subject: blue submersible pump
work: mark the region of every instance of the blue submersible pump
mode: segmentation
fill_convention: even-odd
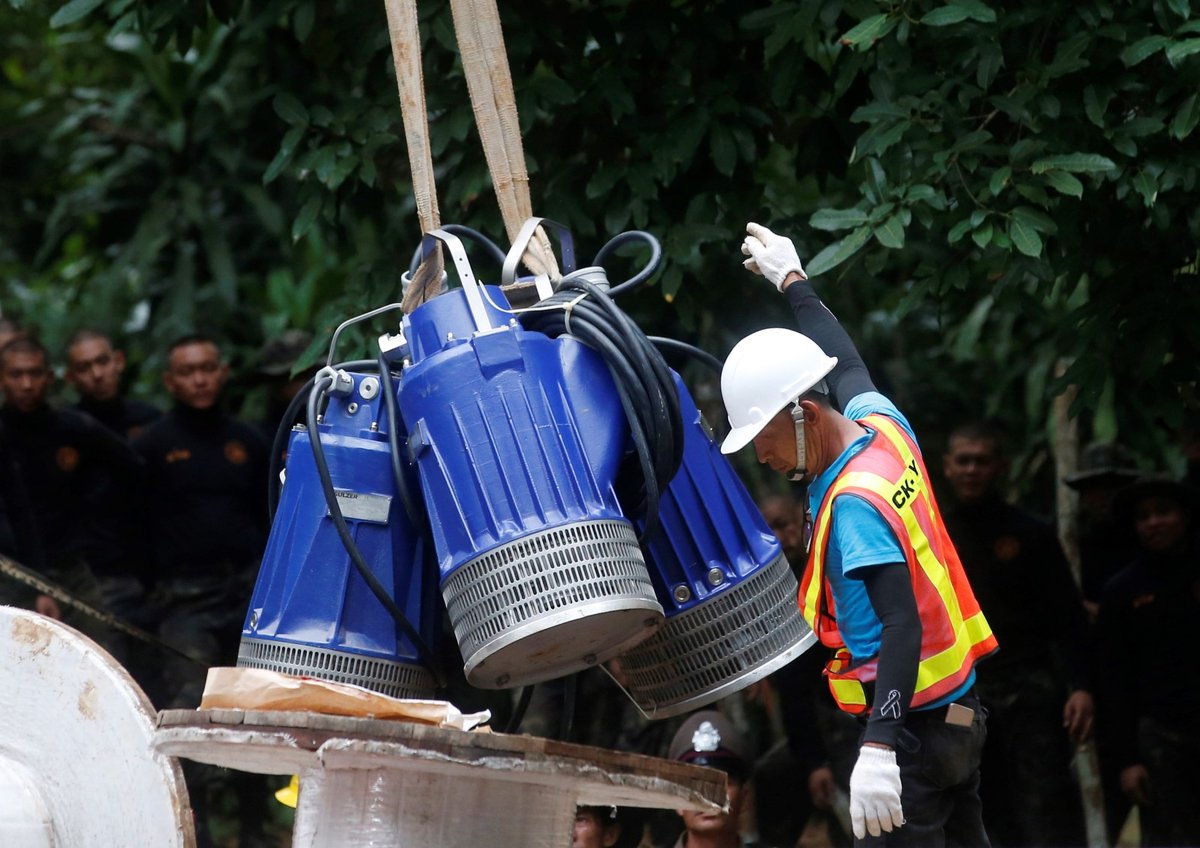
[[[438,562],[443,600],[462,654],[467,681],[481,688],[503,688],[553,679],[604,661],[648,637],[663,619],[632,522],[622,511],[614,486],[630,435],[621,403],[605,365],[594,351],[572,338],[553,339],[520,325],[499,287],[478,285],[458,238],[442,230],[426,235],[423,252],[432,251],[436,238],[447,244],[462,286],[421,305],[404,319],[401,329],[407,348],[399,397],[411,453],[418,470]],[[564,240],[564,265],[570,270],[570,250]]]
[[[237,663],[239,667],[258,668],[358,685],[395,697],[432,698],[436,688],[430,647],[441,623],[435,572],[428,566],[428,538],[422,532],[424,513],[415,501],[416,474],[397,448],[405,439],[395,405],[395,379],[382,355],[377,362],[363,361],[323,369],[295,399],[281,426],[281,436],[305,401],[309,424],[294,427],[287,442],[286,477],[244,626]],[[272,456],[279,457],[285,439],[277,437]],[[398,307],[394,305],[370,312],[356,321]],[[339,327],[331,347],[330,362],[339,333],[353,321]]]
[[[797,582],[779,542],[717,444],[681,379],[675,375],[682,410],[687,410],[683,464],[668,488],[660,506],[658,527],[646,536],[644,546],[656,592],[666,611],[667,621],[654,635],[619,657],[628,690],[643,715],[659,719],[689,712],[758,681],[788,663],[817,642],[797,606]]]

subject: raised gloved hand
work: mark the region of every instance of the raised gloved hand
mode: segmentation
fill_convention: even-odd
[[[860,754],[850,778],[850,810],[854,834],[857,839],[864,839],[868,832],[873,836],[878,836],[904,824],[901,802],[901,777],[894,750],[865,745],[860,748]]]
[[[784,280],[793,272],[799,273],[801,279],[808,279],[791,239],[776,234],[764,226],[752,222],[747,224],[747,236],[741,246],[742,253],[748,257],[743,263],[744,267],[753,273],[762,275],[778,289],[782,291]]]

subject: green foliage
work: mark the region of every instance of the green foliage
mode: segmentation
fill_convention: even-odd
[[[781,299],[741,269],[737,247],[745,220],[758,220],[794,237],[825,297],[856,334],[879,378],[926,432],[939,432],[959,416],[997,414],[1020,437],[1020,469],[1043,468],[1050,401],[1069,382],[1080,386],[1076,411],[1153,455],[1195,394],[1197,307],[1200,23],[1187,0],[1093,0],[1003,4],[981,0],[774,0],[751,9],[730,0],[690,4],[535,2],[501,5],[536,211],[571,228],[584,259],[622,229],[643,228],[663,238],[667,260],[655,283],[625,304],[647,327],[723,353],[749,329],[788,321]],[[265,338],[296,324],[325,335],[341,319],[396,298],[418,234],[382,3],[357,0],[221,0],[156,3],[145,0],[0,1],[0,264],[3,308],[40,323],[52,343],[83,322],[127,327],[148,371],[167,337],[200,324],[228,336],[242,361]],[[421,3],[421,26],[431,137],[443,219],[502,236],[445,3]],[[491,280],[499,272],[481,258],[476,272]]]

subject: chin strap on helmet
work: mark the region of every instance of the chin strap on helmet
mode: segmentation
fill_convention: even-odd
[[[796,466],[788,475],[788,479],[793,482],[804,482],[808,476],[803,410],[797,397],[792,403],[791,416],[795,430],[796,452]]]

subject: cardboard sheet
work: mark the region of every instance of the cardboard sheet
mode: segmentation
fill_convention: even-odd
[[[465,715],[447,701],[397,699],[357,686],[257,669],[230,667],[209,668],[200,708],[307,712],[368,718],[402,720],[461,730],[473,730],[490,719],[489,710]]]

